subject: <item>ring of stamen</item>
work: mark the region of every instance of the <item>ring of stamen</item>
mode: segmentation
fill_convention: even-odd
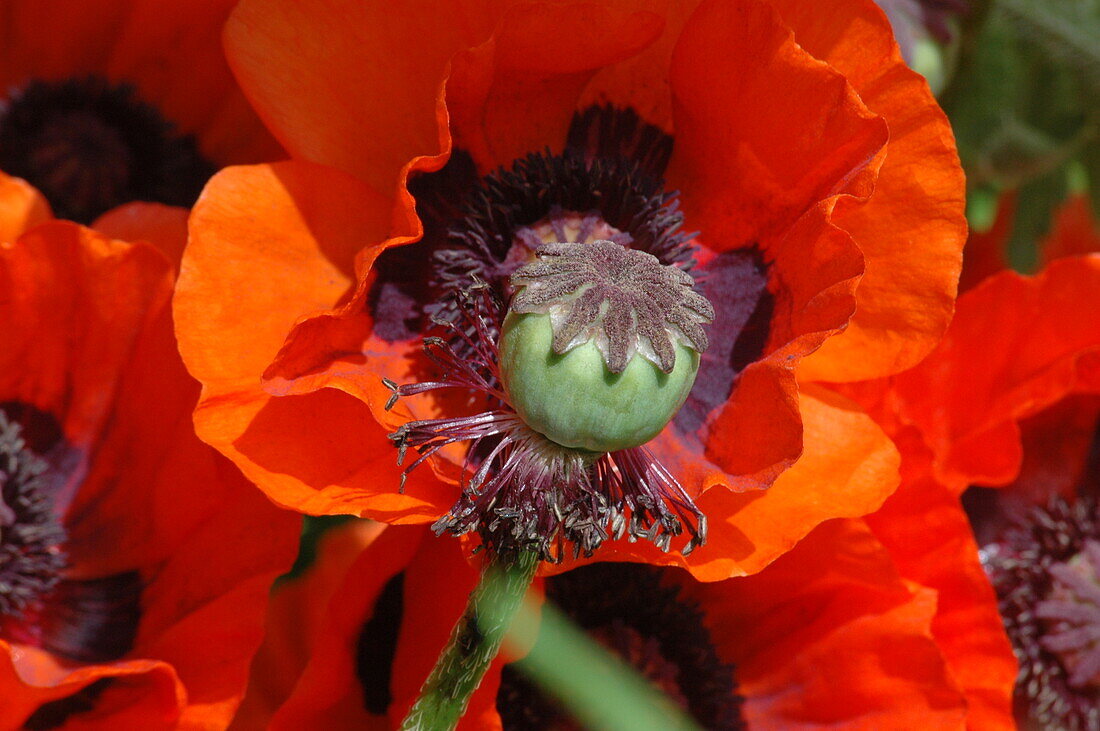
[[[1053,564],[1048,570],[1052,578],[1052,588],[1048,598],[1036,606],[1036,615],[1049,622],[1048,630],[1041,640],[1043,647],[1058,656],[1069,673],[1067,682],[1075,688],[1100,690],[1100,541],[1086,540],[1082,551],[1067,561]]]
[[[1100,660],[1093,622],[1100,617],[1100,589],[1096,589],[1096,568],[1100,555],[1095,546],[1100,539],[1100,511],[1094,498],[1081,495],[1071,502],[1059,496],[1014,518],[1009,528],[981,549],[982,562],[996,593],[1003,622],[1021,666],[1016,685],[1016,703],[1037,727],[1082,730],[1094,727],[1098,691],[1093,668]]]
[[[67,557],[62,549],[66,536],[47,496],[42,476],[47,468],[46,462],[28,449],[19,424],[9,421],[6,414],[0,409],[0,615],[19,617],[58,585]]]
[[[404,476],[442,448],[457,442],[469,442],[463,467],[463,491],[457,503],[433,525],[436,533],[479,533],[484,546],[498,551],[533,550],[547,561],[561,561],[569,543],[573,554],[589,556],[608,538],[648,539],[664,550],[670,550],[672,538],[686,530],[691,537],[681,551],[685,556],[706,540],[706,519],[672,475],[643,447],[598,454],[561,447],[531,429],[511,409],[507,395],[500,388],[499,355],[488,331],[496,304],[486,284],[460,297],[461,322],[440,322],[476,356],[460,357],[445,337],[425,340],[425,351],[444,371],[441,377],[428,382],[405,385],[384,381],[393,394],[386,406],[392,407],[397,399],[445,388],[460,388],[480,392],[503,407],[471,416],[410,421],[390,435],[401,462],[410,447],[420,454],[404,471]]]

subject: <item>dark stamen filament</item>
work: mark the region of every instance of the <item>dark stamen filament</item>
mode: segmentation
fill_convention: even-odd
[[[462,467],[463,494],[450,512],[435,523],[433,530],[459,535],[477,530],[486,547],[496,550],[536,550],[544,560],[560,561],[565,543],[573,543],[573,555],[591,555],[608,537],[651,540],[664,551],[686,526],[691,538],[682,550],[685,555],[705,541],[706,519],[675,479],[643,446],[601,454],[559,446],[529,428],[507,405],[507,396],[501,391],[495,342],[488,332],[499,307],[484,284],[460,296],[459,308],[464,318],[458,323],[440,319],[439,324],[477,356],[460,358],[446,338],[427,338],[423,347],[429,358],[444,369],[444,376],[427,382],[400,386],[390,381],[384,382],[394,392],[386,407],[392,407],[398,398],[445,388],[461,388],[482,392],[495,408],[473,416],[410,421],[391,435],[401,462],[410,446],[421,455],[403,471],[403,478],[443,447],[458,442],[470,442]]]

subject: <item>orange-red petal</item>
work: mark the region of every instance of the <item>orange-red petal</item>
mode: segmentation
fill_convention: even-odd
[[[205,385],[194,423],[200,436],[228,456],[277,503],[309,514],[348,513],[394,520],[408,514],[423,522],[440,514],[440,486],[426,474],[413,476],[407,496],[395,493],[399,478],[395,452],[364,403],[332,389],[275,398],[265,390],[260,379],[298,319],[334,308],[354,285],[355,255],[367,243],[385,240],[392,201],[337,170],[299,161],[267,166],[228,169],[214,177],[192,212],[190,238],[174,300],[181,352],[190,372]],[[234,292],[248,292],[230,305],[210,307]]]
[[[970,290],[988,277],[1008,268],[1007,253],[1008,240],[1014,221],[1018,195],[1014,191],[1003,194],[998,200],[996,217],[991,227],[986,231],[979,232],[971,230],[964,252],[963,266],[959,286],[960,294]]]
[[[682,191],[684,212],[692,229],[699,229],[706,246],[719,251],[758,243],[766,248],[768,238],[780,234],[815,203],[840,193],[869,195],[886,137],[886,124],[864,106],[842,75],[804,51],[773,9],[763,2],[739,3],[703,2],[689,19],[676,45],[670,68],[676,147],[669,171],[669,185]]]
[[[376,600],[386,583],[395,575],[405,570],[421,545],[425,530],[411,527],[390,527],[376,537],[356,559],[324,608],[325,620],[313,638],[310,658],[286,703],[278,710],[270,726],[273,731],[310,728],[353,729],[368,727],[385,728],[378,716],[368,713],[356,673],[357,644],[364,625],[372,616]]]
[[[841,205],[834,221],[851,235],[866,257],[866,270],[856,294],[858,307],[846,332],[830,340],[803,364],[800,377],[809,380],[852,381],[893,373],[912,366],[931,350],[950,321],[967,230],[964,215],[964,180],[949,123],[935,101],[924,79],[904,65],[884,13],[869,0],[844,0],[822,13],[818,5],[787,0],[770,0],[793,30],[798,43],[842,73],[869,109],[884,118],[890,130],[886,154],[873,193],[866,203]]]
[[[523,5],[510,9],[489,42],[455,55],[447,81],[446,99],[455,146],[470,153],[483,174],[534,151],[547,148],[559,153],[583,87],[597,70],[637,54],[656,39],[663,27],[662,17],[650,12],[622,10],[592,3],[576,3],[565,5]],[[578,52],[563,52],[560,43],[547,41],[551,38],[561,39]]]
[[[1015,480],[1009,487],[1014,498],[1020,498],[1027,503],[1041,505],[1047,503],[1052,496],[1059,495],[1071,501],[1086,476],[1100,411],[1100,386],[1089,386],[1088,393],[1070,395],[1034,415],[1021,420],[1019,424],[1023,456],[1020,468]]]
[[[26,719],[43,704],[63,699],[102,679],[111,679],[111,685],[99,698],[97,711],[88,721],[96,721],[117,728],[146,728],[159,731],[176,728],[179,721],[179,709],[186,701],[186,692],[170,665],[156,660],[126,660],[106,665],[71,667],[59,662],[55,657],[37,648],[13,644],[0,640],[0,694],[5,700],[0,706],[0,728],[22,728]]]
[[[751,728],[864,728],[961,727],[966,711],[965,701],[950,678],[929,627],[936,609],[936,595],[928,590],[911,591],[896,572],[887,553],[860,521],[833,521],[816,528],[800,545],[757,575],[688,589],[702,604],[712,636],[724,659],[735,663],[739,690],[745,697],[744,716]]]
[[[901,415],[917,427],[935,454],[934,470],[938,481],[960,490],[973,483],[1002,484],[1012,481],[1020,467],[1022,451],[1017,420],[1035,413],[1082,386],[1078,374],[1085,357],[1100,351],[1100,308],[1084,306],[1100,299],[1100,254],[1084,257],[1059,259],[1032,279],[1008,271],[992,278],[960,298],[957,314],[941,344],[923,364],[897,378],[896,390],[903,401]],[[926,398],[929,393],[938,394],[936,399]]]
[[[264,639],[252,663],[247,690],[230,728],[239,731],[268,727],[275,713],[289,697],[308,663],[319,635],[327,631],[327,612],[333,596],[346,579],[348,572],[362,553],[385,528],[384,524],[367,521],[354,521],[328,531],[319,539],[313,563],[299,576],[283,580],[274,586],[266,614]]]
[[[934,591],[937,598],[931,629],[955,682],[962,688],[968,702],[967,723],[971,729],[1013,729],[1012,698],[1018,666],[1001,621],[997,600],[980,561],[978,549],[969,521],[956,494],[932,480],[928,471],[930,456],[915,431],[909,428],[896,436],[903,454],[903,484],[880,509],[866,519],[878,540],[885,546],[902,577]]]
[[[187,239],[187,223],[189,211],[184,208],[156,203],[131,202],[107,211],[92,223],[91,228],[111,238],[133,242],[143,241],[152,244],[165,255],[174,267],[178,267]]]
[[[1090,199],[1084,195],[1073,195],[1056,212],[1051,234],[1043,242],[1040,251],[1043,264],[1058,258],[1100,252],[1100,226],[1091,207]]]

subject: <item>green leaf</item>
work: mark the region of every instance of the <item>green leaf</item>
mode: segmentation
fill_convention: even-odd
[[[980,187],[1016,188],[1052,172],[1080,153],[1081,147],[1097,135],[1100,98],[1091,70],[1095,62],[1068,50],[1085,41],[1081,36],[1093,34],[1085,56],[1100,56],[1100,4],[1095,0],[998,0],[975,34],[976,40],[944,101],[959,144],[960,154],[972,189]]]
[[[969,173],[983,156],[990,133],[1002,123],[1003,116],[1022,106],[1025,91],[1019,82],[1026,68],[1026,63],[1017,46],[1016,34],[1008,23],[1002,18],[990,14],[978,34],[978,40],[965,68],[958,69],[950,97],[944,100],[945,108],[951,120],[964,164]]]

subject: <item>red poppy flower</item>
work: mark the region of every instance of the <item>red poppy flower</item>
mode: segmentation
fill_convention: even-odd
[[[704,728],[908,727],[925,723],[960,727],[967,713],[962,696],[949,677],[928,626],[937,608],[934,592],[910,591],[866,526],[857,521],[831,521],[817,528],[796,548],[757,575],[701,584],[679,569],[608,563],[584,567],[545,579],[541,590],[587,631],[628,660],[692,713]],[[268,620],[268,635],[254,667],[248,697],[234,724],[242,728],[394,728],[410,705],[477,576],[453,540],[433,540],[423,528],[353,526],[331,534],[312,572],[277,589]],[[562,718],[509,662],[527,651],[513,645],[510,658],[499,658],[477,691],[459,728],[545,728]],[[308,616],[305,647],[299,640],[302,616]],[[309,606],[311,596],[324,602],[320,610]]]
[[[1093,396],[1100,388],[1100,315],[1087,305],[1100,297],[1100,256],[1058,258],[1032,279],[1008,271],[992,276],[959,298],[957,313],[941,344],[921,365],[892,379],[850,388],[848,394],[867,405],[896,440],[902,453],[902,486],[869,521],[906,578],[939,591],[941,602],[932,629],[983,726],[1013,728],[1012,690],[1016,686],[1016,714],[1046,727],[1079,727],[1081,709],[1095,706],[1090,699],[1082,707],[1077,688],[1066,686],[1067,673],[1040,638],[1052,628],[1031,611],[1038,602],[1050,600],[1051,566],[1082,552],[1089,537],[1072,520],[1074,510],[1088,512],[1084,502],[1067,503],[1078,488],[1100,407]],[[974,541],[958,498],[971,485],[996,486],[1014,484],[998,498],[973,490],[963,497],[976,521]],[[990,618],[999,608],[1022,664],[1018,683],[1006,639],[993,631]],[[996,597],[985,583],[983,565],[995,581]],[[1047,241],[1043,251],[1057,250]]]
[[[1077,662],[1089,645],[1057,649],[1058,637],[1075,628],[1073,621],[1063,626],[1056,615],[1062,600],[1058,567],[1086,554],[1089,542],[1096,539],[1097,508],[1091,496],[1100,476],[1082,473],[1100,409],[1095,397],[1073,396],[1100,392],[1100,321],[1086,304],[1100,298],[1100,257],[1094,256],[1057,259],[1031,281],[1007,272],[988,281],[960,300],[958,314],[941,347],[924,365],[897,380],[905,411],[934,450],[933,469],[941,482],[957,492],[969,485],[1013,485],[987,505],[981,505],[982,493],[967,493],[986,570],[993,580],[1001,613],[1022,668],[1015,693],[1017,718],[1049,726],[1085,728],[1094,705],[1088,672]],[[948,404],[935,415],[918,405],[914,394],[921,388],[936,387]],[[979,357],[975,340],[979,332],[985,344]]]
[[[635,504],[633,536],[692,530],[691,500],[709,518],[711,542],[685,559],[637,542],[611,541],[600,555],[690,565],[697,576],[715,579],[759,570],[826,518],[865,514],[894,488],[894,448],[857,408],[809,380],[845,381],[894,372],[918,362],[939,336],[951,312],[965,226],[961,211],[963,187],[949,128],[923,83],[899,58],[885,19],[870,2],[846,2],[824,15],[811,4],[748,2],[675,5],[662,14],[602,4],[530,5],[475,11],[450,3],[408,7],[399,16],[357,3],[243,2],[226,26],[227,51],[243,88],[295,162],[227,169],[213,179],[195,209],[175,303],[182,354],[204,389],[196,429],[281,505],[312,514],[349,513],[405,524],[445,519],[443,529],[464,530],[459,510],[493,511],[461,488],[460,451],[411,473],[403,493],[387,436],[412,418],[467,417],[479,409],[461,399],[403,398],[391,413],[382,377],[406,385],[432,372],[419,346],[431,314],[456,317],[447,289],[472,266],[497,289],[523,257],[510,257],[514,239],[584,230],[641,248],[699,276],[717,312],[699,377],[683,411],[630,467],[604,461],[601,474],[621,477],[631,500],[610,498],[609,517],[574,521],[599,533]],[[516,506],[553,522],[556,505]],[[652,478],[662,464],[684,493]],[[563,39],[584,53],[563,53],[547,39]]]
[[[277,159],[284,155],[244,99],[223,57],[220,31],[233,4],[232,0],[201,0],[171,7],[154,1],[90,2],[67,0],[47,4],[18,0],[5,4],[0,63],[0,196],[21,185],[11,177],[23,178],[43,193],[56,216],[88,224],[110,209],[135,200],[189,207],[211,174],[222,165]],[[10,202],[0,202],[0,221],[13,213]],[[41,201],[37,201],[32,216],[42,218]]]
[[[189,418],[199,391],[177,357],[168,306],[174,278],[169,260],[151,246],[115,240],[68,222],[47,222],[0,246],[0,440],[0,698],[0,728],[52,728],[68,721],[142,728],[224,728],[243,693],[249,661],[259,643],[266,596],[271,580],[290,563],[297,543],[297,520],[268,503],[229,462],[194,437]]]

